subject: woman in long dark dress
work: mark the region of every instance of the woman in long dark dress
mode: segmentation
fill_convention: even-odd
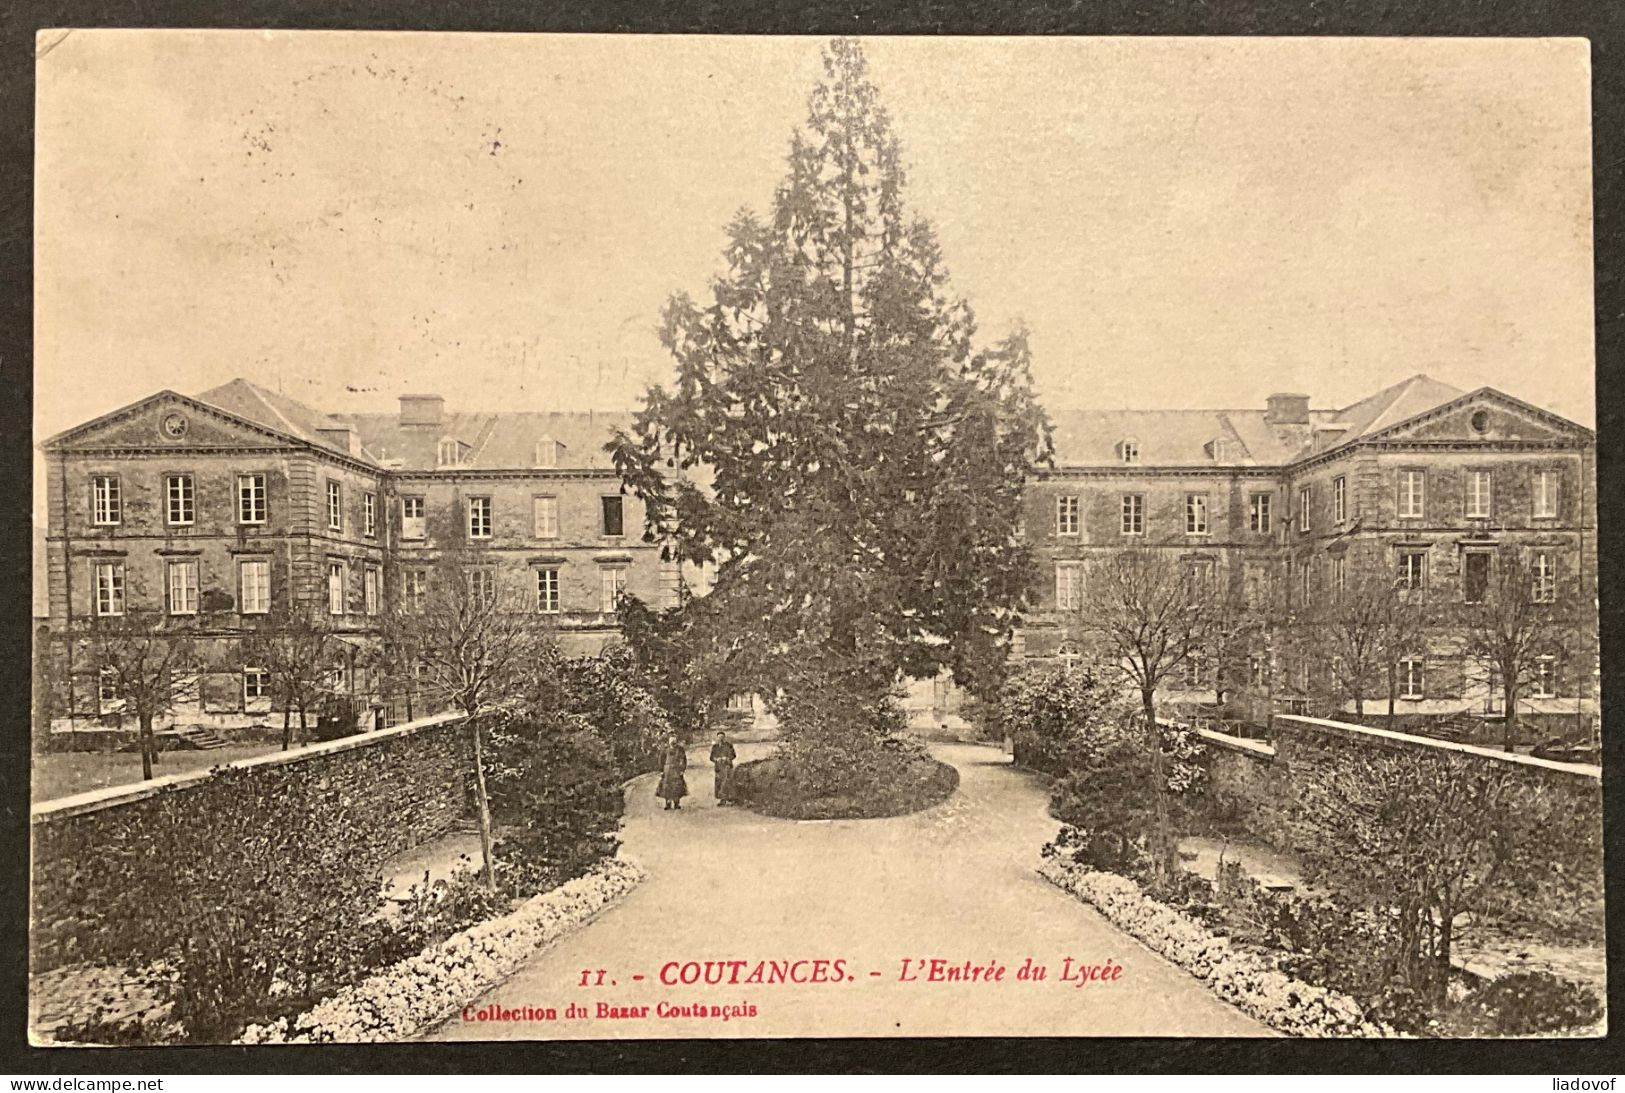
[[[662,774],[655,794],[664,799],[666,810],[681,809],[680,801],[688,792],[684,773],[687,763],[686,750],[674,734],[668,740],[663,761]]]

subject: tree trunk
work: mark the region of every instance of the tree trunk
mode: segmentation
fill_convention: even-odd
[[[494,873],[491,821],[483,761],[482,729],[478,721],[470,714],[471,739],[472,743],[471,753],[474,770],[477,805],[477,817],[481,844],[483,873],[487,889],[494,894],[497,890]]]
[[[1156,825],[1153,853],[1156,876],[1165,881],[1171,879],[1175,871],[1175,855],[1172,836],[1160,732],[1155,715],[1154,691],[1142,691],[1143,710],[1146,721],[1147,736],[1151,753]]]
[[[1451,953],[1453,937],[1453,910],[1442,906],[1439,911],[1440,918],[1436,942],[1433,993],[1433,999],[1435,1006],[1441,1007],[1447,999],[1451,972]]]
[[[1391,731],[1395,730],[1397,693],[1397,674],[1390,671],[1388,679],[1387,722],[1386,727]]]
[[[144,712],[139,715],[139,744],[142,760],[143,780],[151,780],[153,776],[153,764],[155,748],[155,743],[153,733],[153,715],[149,712]]]
[[[284,713],[281,750],[286,751],[290,749],[292,739],[291,716],[291,706],[285,703],[284,706]]]
[[[1517,685],[1514,679],[1514,673],[1503,673],[1504,731],[1504,750],[1509,753],[1515,752],[1517,721]]]
[[[307,712],[305,706],[301,705],[299,708],[299,740],[304,741],[307,737]]]

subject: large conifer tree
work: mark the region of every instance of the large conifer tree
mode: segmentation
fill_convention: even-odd
[[[1033,561],[1017,537],[1022,488],[1034,461],[1047,457],[1048,425],[1032,391],[1024,331],[979,351],[970,307],[953,296],[931,227],[905,214],[899,145],[857,42],[836,39],[824,51],[825,76],[810,97],[807,127],[793,136],[787,169],[766,219],[742,211],[729,226],[725,272],[715,280],[708,304],[675,294],[663,313],[662,339],[677,363],[675,386],[650,388],[632,431],[610,445],[625,484],[647,502],[651,534],[683,562],[715,565],[715,589],[680,608],[700,622],[691,632],[727,654],[730,677],[765,694],[832,687],[878,700],[900,671],[923,678],[946,666],[976,692],[992,690],[1017,611],[1033,579]]]

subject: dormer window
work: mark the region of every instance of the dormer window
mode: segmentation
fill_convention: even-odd
[[[1215,462],[1223,462],[1226,457],[1226,441],[1222,438],[1215,438],[1209,442],[1206,448],[1209,459]]]
[[[1138,464],[1140,460],[1140,454],[1137,440],[1133,438],[1125,438],[1118,443],[1118,454],[1123,464],[1128,465]]]
[[[442,466],[454,466],[460,464],[462,446],[459,441],[451,437],[445,437],[440,439],[437,450],[437,465]]]
[[[537,442],[535,450],[535,466],[539,468],[555,468],[559,465],[560,455],[563,446],[553,439],[545,438]]]

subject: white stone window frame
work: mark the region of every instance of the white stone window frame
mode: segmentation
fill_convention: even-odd
[[[268,614],[270,610],[271,588],[271,562],[265,558],[240,559],[238,565],[239,587],[239,610],[241,614],[248,615]],[[250,571],[263,573],[263,582],[250,578]],[[251,591],[263,592],[263,596],[251,596]]]
[[[1399,689],[1398,698],[1407,701],[1420,701],[1425,699],[1427,666],[1425,655],[1412,655],[1400,658]]]
[[[426,499],[423,495],[402,495],[401,500],[402,539],[421,540],[427,539]]]
[[[493,538],[494,518],[494,507],[492,497],[488,495],[468,497],[466,508],[466,527],[467,537],[471,540],[487,540]]]
[[[1464,502],[1465,517],[1469,519],[1490,519],[1493,514],[1493,499],[1494,493],[1493,474],[1489,469],[1471,468],[1467,470],[1466,487],[1466,496]]]
[[[1211,535],[1211,513],[1208,494],[1204,492],[1188,492],[1185,496],[1185,531],[1187,535],[1206,536]]]
[[[561,587],[562,583],[562,567],[555,565],[536,566],[536,597],[537,613],[547,615],[556,615],[562,613]]]
[[[1145,532],[1145,495],[1141,493],[1125,493],[1120,496],[1120,534],[1127,536],[1143,536]]]
[[[1056,495],[1055,503],[1055,526],[1057,536],[1076,537],[1081,534],[1081,498],[1075,494]]]
[[[1249,494],[1248,507],[1249,531],[1258,534],[1268,534],[1272,531],[1273,517],[1273,493],[1266,491],[1256,491]]]
[[[237,476],[237,521],[240,525],[255,526],[268,523],[268,475],[263,472],[246,472]]]
[[[94,526],[117,526],[122,523],[122,490],[120,476],[116,474],[98,474],[92,476],[92,504],[91,521]]]
[[[198,559],[172,559],[166,562],[166,597],[167,613],[171,616],[194,616],[198,614],[201,595],[201,568]]]
[[[1396,515],[1399,520],[1425,520],[1427,484],[1427,475],[1424,468],[1401,468],[1398,473],[1398,482],[1396,504]]]
[[[93,569],[94,614],[98,617],[122,617],[126,610],[126,592],[124,562],[120,561],[96,562]]]
[[[166,525],[173,527],[188,527],[196,524],[196,500],[194,476],[189,473],[174,473],[165,475],[165,507]]]

